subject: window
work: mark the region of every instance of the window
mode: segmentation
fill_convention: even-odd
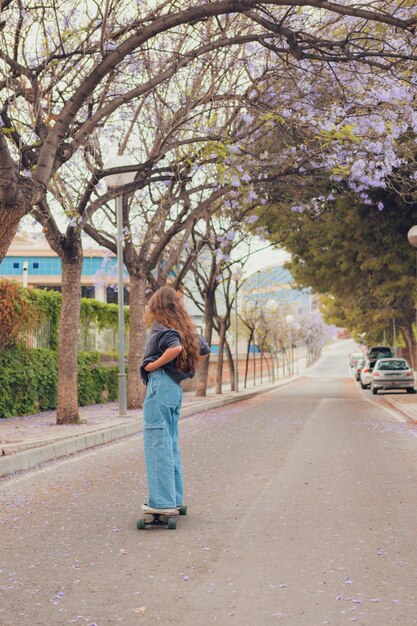
[[[19,262],[13,262],[13,269],[18,269],[20,265]]]
[[[394,361],[381,361],[376,369],[390,371],[404,370],[408,369],[408,364],[406,361],[402,360],[396,360]]]
[[[33,262],[33,269],[39,269],[39,262]]]
[[[81,289],[81,297],[86,298],[94,298],[95,296],[95,288],[92,286],[82,286]]]
[[[113,287],[108,287],[107,290],[107,303],[117,304],[118,302],[117,291],[118,290]],[[124,303],[125,305],[129,305],[129,292],[125,287],[124,289]]]

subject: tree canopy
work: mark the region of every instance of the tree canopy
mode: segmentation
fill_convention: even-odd
[[[400,195],[385,190],[373,192],[372,205],[357,203],[351,195],[340,190],[332,203],[323,199],[318,208],[300,212],[281,202],[272,207],[263,218],[272,239],[284,239],[286,248],[293,255],[289,267],[299,285],[312,288],[315,292],[324,295],[324,308],[328,322],[347,327],[358,337],[368,342],[382,341],[384,332],[392,341],[392,319],[396,321],[397,327],[401,329],[407,343],[413,344],[411,326],[415,316],[415,305],[417,297],[416,252],[407,242],[407,231],[417,219],[417,204],[404,202]]]
[[[375,3],[359,2],[352,7],[344,2],[328,2],[324,0],[264,0],[226,0],[190,3],[185,1],[139,2],[72,3],[67,0],[53,0],[48,4],[30,1],[1,2],[2,38],[0,77],[3,101],[0,113],[2,128],[0,135],[0,214],[0,258],[4,255],[21,217],[43,203],[54,179],[63,165],[77,159],[84,161],[86,170],[92,169],[97,183],[102,173],[102,164],[93,143],[103,143],[120,117],[113,114],[126,110],[126,106],[144,96],[172,77],[180,68],[205,62],[205,53],[225,46],[233,53],[233,48],[253,45],[272,54],[277,67],[298,68],[308,73],[315,63],[330,65],[334,73],[337,63],[358,63],[388,71],[415,57],[414,31],[417,19],[411,2],[381,0]],[[249,71],[257,71],[253,61],[248,66]],[[138,165],[138,188],[142,184]],[[266,61],[260,53],[258,65]]]

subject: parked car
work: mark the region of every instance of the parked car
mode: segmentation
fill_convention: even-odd
[[[361,389],[365,389],[369,388],[372,380],[372,372],[376,361],[370,361],[367,358],[364,365],[361,370],[360,375],[360,379]]]
[[[360,352],[356,353],[352,353],[349,358],[349,364],[350,368],[356,367],[357,362],[358,360],[363,358],[363,354]]]
[[[391,348],[386,346],[375,346],[368,348],[366,354],[368,359],[372,360],[376,360],[378,358],[393,358],[394,356],[393,352]]]
[[[381,358],[376,361],[375,366],[371,375],[371,389],[373,394],[376,395],[379,389],[406,389],[407,393],[415,393],[415,386],[414,372],[406,360],[402,358]]]
[[[354,373],[354,377],[356,381],[360,381],[360,376],[362,368],[363,367],[365,363],[365,359],[363,358],[359,359],[358,358],[356,365],[353,369]]]

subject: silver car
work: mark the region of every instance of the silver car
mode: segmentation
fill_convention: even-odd
[[[357,360],[357,363],[353,370],[354,377],[356,381],[360,381],[360,376],[361,370],[365,363],[365,358],[362,358]]]
[[[368,358],[365,362],[365,363],[360,372],[360,380],[361,388],[364,389],[369,388],[371,384],[372,378],[372,373],[373,369],[374,361],[370,362]]]
[[[373,394],[377,394],[379,389],[406,389],[407,393],[415,393],[415,386],[414,372],[406,360],[401,358],[382,358],[377,360],[371,375],[371,389]]]
[[[349,364],[350,368],[354,368],[356,365],[358,360],[363,358],[363,354],[360,352],[356,352],[358,353],[352,353],[349,358]]]

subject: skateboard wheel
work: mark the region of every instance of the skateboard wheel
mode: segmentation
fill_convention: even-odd
[[[140,530],[144,530],[146,527],[146,520],[144,518],[137,520],[137,529]]]
[[[177,520],[173,517],[168,519],[168,529],[176,529],[177,524]]]
[[[178,510],[179,515],[183,515],[181,516],[187,515],[187,505],[182,505]]]

